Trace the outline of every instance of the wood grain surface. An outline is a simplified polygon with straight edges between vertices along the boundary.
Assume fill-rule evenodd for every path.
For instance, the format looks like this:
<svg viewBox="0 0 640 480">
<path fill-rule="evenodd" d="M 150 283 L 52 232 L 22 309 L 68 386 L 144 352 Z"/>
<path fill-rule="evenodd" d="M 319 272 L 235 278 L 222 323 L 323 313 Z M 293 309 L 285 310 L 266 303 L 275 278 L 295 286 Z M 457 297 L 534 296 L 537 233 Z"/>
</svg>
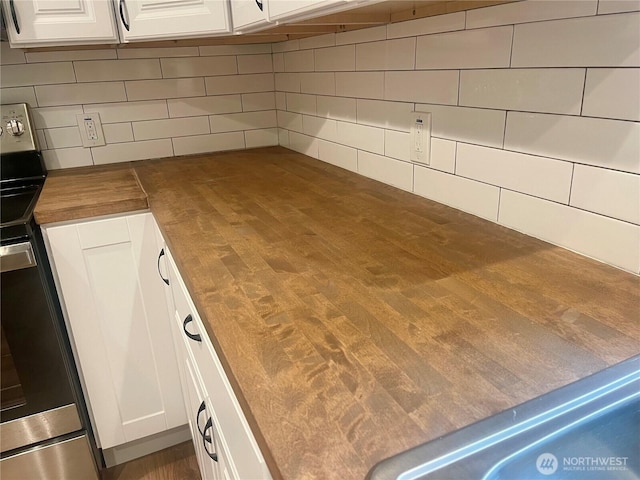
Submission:
<svg viewBox="0 0 640 480">
<path fill-rule="evenodd" d="M 71 171 L 55 171 L 49 173 L 34 212 L 35 219 L 40 224 L 44 224 L 92 217 L 147 209 L 148 205 L 146 195 L 139 183 L 134 170 L 127 166 L 118 165 L 114 166 L 75 169 Z"/>
<path fill-rule="evenodd" d="M 470 215 L 287 150 L 277 147 L 205 156 L 142 162 L 134 166 L 151 206 L 274 477 L 290 480 L 317 479 L 362 479 L 375 462 L 567 384 L 640 352 L 640 278 Z"/>
</svg>

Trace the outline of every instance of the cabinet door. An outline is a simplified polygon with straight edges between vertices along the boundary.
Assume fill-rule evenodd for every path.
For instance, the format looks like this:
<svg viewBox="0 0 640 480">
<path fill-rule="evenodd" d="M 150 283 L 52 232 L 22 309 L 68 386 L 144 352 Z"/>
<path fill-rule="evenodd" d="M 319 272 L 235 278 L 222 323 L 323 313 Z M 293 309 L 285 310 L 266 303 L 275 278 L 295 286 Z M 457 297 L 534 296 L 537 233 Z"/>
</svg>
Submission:
<svg viewBox="0 0 640 480">
<path fill-rule="evenodd" d="M 118 43 L 118 38 L 111 0 L 14 0 L 3 2 L 4 16 L 6 22 L 9 39 L 12 46 L 39 46 L 73 44 Z"/>
<path fill-rule="evenodd" d="M 155 223 L 151 214 L 134 215 L 47 228 L 46 233 L 70 332 L 99 443 L 102 448 L 109 448 L 184 424 L 186 420 L 180 391 L 177 365 L 170 330 L 170 321 L 164 298 L 164 284 L 158 275 Z"/>
<path fill-rule="evenodd" d="M 269 0 L 269 16 L 270 20 L 283 20 L 290 19 L 294 17 L 304 17 L 327 9 L 331 9 L 336 7 L 345 6 L 347 0 Z"/>
<path fill-rule="evenodd" d="M 271 24 L 268 19 L 268 0 L 231 0 L 231 6 L 234 32 L 239 33 L 254 31 L 269 27 Z"/>
<path fill-rule="evenodd" d="M 116 0 L 119 19 L 119 26 L 123 42 L 169 38 L 175 39 L 180 38 L 208 36 L 231 32 L 231 27 L 228 0 Z"/>
</svg>

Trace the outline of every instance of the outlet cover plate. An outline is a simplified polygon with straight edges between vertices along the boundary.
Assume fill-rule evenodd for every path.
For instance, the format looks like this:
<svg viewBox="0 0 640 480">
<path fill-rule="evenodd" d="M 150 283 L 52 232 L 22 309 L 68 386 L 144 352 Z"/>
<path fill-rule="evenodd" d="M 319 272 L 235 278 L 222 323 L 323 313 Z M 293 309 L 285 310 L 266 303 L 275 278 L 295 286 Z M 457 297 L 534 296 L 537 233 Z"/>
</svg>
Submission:
<svg viewBox="0 0 640 480">
<path fill-rule="evenodd" d="M 76 115 L 77 123 L 79 128 L 83 146 L 85 148 L 105 145 L 106 143 L 100 119 L 99 113 L 85 113 Z"/>
<path fill-rule="evenodd" d="M 431 113 L 427 112 L 418 112 L 416 111 L 411 113 L 410 126 L 411 124 L 410 139 L 410 160 L 413 162 L 429 165 L 430 161 L 431 129 Z"/>
</svg>

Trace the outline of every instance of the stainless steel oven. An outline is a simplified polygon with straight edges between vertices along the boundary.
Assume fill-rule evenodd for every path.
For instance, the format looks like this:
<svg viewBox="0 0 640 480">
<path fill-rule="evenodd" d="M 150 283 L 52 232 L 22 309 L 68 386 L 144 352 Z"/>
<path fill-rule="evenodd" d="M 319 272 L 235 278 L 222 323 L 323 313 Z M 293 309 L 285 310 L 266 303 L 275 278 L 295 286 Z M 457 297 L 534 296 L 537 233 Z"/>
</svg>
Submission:
<svg viewBox="0 0 640 480">
<path fill-rule="evenodd" d="M 1 357 L 0 390 L 0 477 L 4 480 L 34 478 L 86 479 L 97 478 L 97 449 L 93 448 L 85 409 L 74 364 L 41 233 L 33 218 L 33 210 L 46 176 L 46 170 L 36 142 L 27 105 L 1 105 L 0 155 L 1 159 L 0 178 L 0 309 Z"/>
</svg>

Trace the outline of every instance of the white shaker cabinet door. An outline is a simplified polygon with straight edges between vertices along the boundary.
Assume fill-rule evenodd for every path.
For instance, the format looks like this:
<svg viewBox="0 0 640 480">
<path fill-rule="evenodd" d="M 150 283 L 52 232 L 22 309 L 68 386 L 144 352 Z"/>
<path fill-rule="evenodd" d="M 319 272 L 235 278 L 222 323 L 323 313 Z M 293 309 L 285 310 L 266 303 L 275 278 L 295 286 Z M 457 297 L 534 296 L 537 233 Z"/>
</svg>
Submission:
<svg viewBox="0 0 640 480">
<path fill-rule="evenodd" d="M 324 10 L 332 9 L 336 7 L 345 6 L 347 0 L 269 0 L 269 17 L 271 21 L 278 20 L 276 21 L 287 20 L 294 18 L 298 20 L 302 20 L 317 12 L 322 14 Z"/>
<path fill-rule="evenodd" d="M 269 27 L 271 24 L 268 18 L 268 0 L 231 0 L 231 6 L 234 32 L 239 33 L 245 33 L 260 30 Z"/>
<path fill-rule="evenodd" d="M 46 46 L 81 44 L 118 43 L 117 29 L 111 0 L 8 0 L 2 2 L 4 16 L 10 42 L 13 47 Z"/>
<path fill-rule="evenodd" d="M 170 328 L 170 319 L 165 298 L 165 285 L 158 272 L 160 263 L 155 221 L 150 213 L 45 228 L 50 253 L 53 262 L 78 364 L 99 443 L 102 448 L 113 447 L 185 424 L 186 420 L 175 353 Z"/>
<path fill-rule="evenodd" d="M 114 0 L 121 37 L 124 42 L 139 41 L 167 38 L 172 39 L 209 36 L 231 32 L 231 25 L 228 0 Z"/>
</svg>

